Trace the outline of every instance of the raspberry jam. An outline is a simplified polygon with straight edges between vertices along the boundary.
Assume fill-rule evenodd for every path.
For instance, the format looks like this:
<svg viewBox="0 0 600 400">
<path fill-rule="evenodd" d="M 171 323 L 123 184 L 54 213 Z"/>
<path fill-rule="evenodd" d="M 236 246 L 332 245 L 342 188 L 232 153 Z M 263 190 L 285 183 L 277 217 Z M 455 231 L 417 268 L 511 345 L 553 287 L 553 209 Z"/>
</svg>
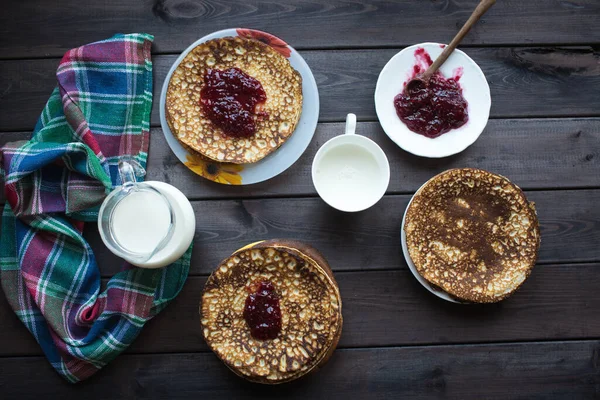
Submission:
<svg viewBox="0 0 600 400">
<path fill-rule="evenodd" d="M 256 283 L 249 288 L 250 293 L 246 300 L 243 316 L 251 331 L 251 335 L 256 339 L 261 340 L 275 339 L 281 330 L 282 324 L 282 319 L 280 307 L 279 298 L 272 283 L 267 281 L 261 281 Z"/>
<path fill-rule="evenodd" d="M 417 85 L 409 91 L 405 90 L 394 98 L 394 105 L 398 116 L 408 127 L 412 131 L 430 138 L 435 138 L 451 130 L 463 126 L 468 120 L 468 105 L 462 94 L 462 89 L 458 81 L 462 75 L 462 67 L 455 71 L 453 78 L 445 78 L 440 72 L 436 72 L 431 78 L 428 85 Z M 414 52 L 418 63 L 414 67 L 411 79 L 425 71 L 432 61 L 428 53 L 423 48 L 419 48 Z"/>
<path fill-rule="evenodd" d="M 255 117 L 263 117 L 264 113 L 255 114 L 255 108 L 257 104 L 265 102 L 267 97 L 261 83 L 237 68 L 232 68 L 225 70 L 207 69 L 204 75 L 204 84 L 200 92 L 202 109 L 211 122 L 223 130 L 226 135 L 233 137 L 250 137 L 256 133 Z"/>
</svg>

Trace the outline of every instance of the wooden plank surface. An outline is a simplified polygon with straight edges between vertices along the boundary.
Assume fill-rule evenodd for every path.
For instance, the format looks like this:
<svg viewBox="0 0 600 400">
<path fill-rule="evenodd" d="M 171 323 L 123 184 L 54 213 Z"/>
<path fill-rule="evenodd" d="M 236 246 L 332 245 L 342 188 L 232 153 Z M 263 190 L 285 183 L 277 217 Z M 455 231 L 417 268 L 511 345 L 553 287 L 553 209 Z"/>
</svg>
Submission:
<svg viewBox="0 0 600 400">
<path fill-rule="evenodd" d="M 180 296 L 146 327 L 129 350 L 88 381 L 72 387 L 60 379 L 42 355 L 39 347 L 0 294 L 0 398 L 58 398 L 74 399 L 177 398 L 414 398 L 507 399 L 600 398 L 600 298 L 597 294 L 600 263 L 600 99 L 600 32 L 597 28 L 600 4 L 597 0 L 559 0 L 499 1 L 468 35 L 462 47 L 482 68 L 492 90 L 492 118 L 478 142 L 461 154 L 438 161 L 414 157 L 399 149 L 381 130 L 374 110 L 373 95 L 379 71 L 400 48 L 422 41 L 448 42 L 479 0 L 444 1 L 266 0 L 100 0 L 95 2 L 31 0 L 6 4 L 0 16 L 0 143 L 27 138 L 55 83 L 55 70 L 65 50 L 121 32 L 145 31 L 154 35 L 154 97 L 148 179 L 166 181 L 180 188 L 193 202 L 197 226 L 190 276 Z M 248 187 L 230 187 L 214 184 L 194 175 L 173 156 L 159 127 L 158 100 L 163 81 L 177 54 L 198 38 L 213 31 L 238 25 L 272 32 L 299 49 L 313 71 L 319 87 L 321 104 L 319 127 L 308 150 L 294 166 L 273 180 Z M 320 373 L 287 385 L 267 387 L 248 384 L 228 371 L 207 348 L 200 331 L 198 305 L 206 277 L 225 256 L 249 242 L 272 237 L 299 238 L 319 248 L 331 262 L 343 296 L 344 330 L 337 353 Z M 426 180 L 445 169 L 465 166 L 481 168 L 505 175 L 526 190 L 527 197 L 536 203 L 543 233 L 538 266 L 517 294 L 498 305 L 462 306 L 441 301 L 419 286 L 404 262 L 399 239 L 401 218 L 412 193 Z M 333 211 L 318 198 L 310 180 L 310 165 L 318 146 L 341 132 L 347 112 L 355 112 L 361 121 L 358 131 L 379 143 L 390 159 L 392 178 L 387 196 L 373 208 L 357 215 Z M 98 258 L 104 282 L 121 267 L 121 262 L 104 248 L 92 224 L 88 224 L 86 234 Z"/>
<path fill-rule="evenodd" d="M 196 219 L 196 233 L 190 273 L 207 275 L 225 258 L 234 251 L 249 243 L 270 238 L 297 238 L 314 246 L 324 254 L 335 271 L 347 271 L 391 269 L 407 269 L 400 245 L 400 233 L 403 214 L 411 195 L 387 196 L 371 209 L 355 214 L 347 214 L 333 210 L 318 198 L 203 201 L 193 202 Z M 540 221 L 542 241 L 538 261 L 545 264 L 552 263 L 587 262 L 600 261 L 600 190 L 578 190 L 574 191 L 547 191 L 525 192 L 529 199 L 535 202 Z M 104 276 L 109 276 L 120 268 L 121 263 L 105 249 L 92 223 L 87 225 L 89 229 L 86 233 L 101 265 Z"/>
<path fill-rule="evenodd" d="M 90 380 L 73 386 L 61 380 L 42 357 L 12 358 L 0 358 L 0 387 L 5 398 L 32 399 L 46 398 L 77 399 L 186 399 L 190 398 L 201 399 L 339 399 L 407 398 L 414 399 L 448 398 L 465 399 L 591 399 L 600 396 L 600 341 L 570 341 L 572 342 L 502 344 L 338 350 L 327 364 L 317 373 L 288 384 L 272 386 L 251 384 L 235 376 L 211 353 L 188 354 L 128 355 L 121 356 Z"/>
<path fill-rule="evenodd" d="M 330 263 L 334 271 L 358 271 L 407 269 L 400 243 L 400 233 L 403 214 L 411 195 L 386 196 L 375 206 L 361 213 L 347 214 L 333 210 L 318 198 L 231 200 L 205 201 L 192 202 L 196 217 L 196 232 L 190 270 L 190 275 L 209 275 L 219 262 L 234 251 L 249 243 L 270 238 L 295 238 L 311 244 L 322 252 Z M 540 222 L 542 242 L 538 260 L 541 264 L 600 261 L 600 190 L 563 191 L 526 191 L 527 198 L 536 204 Z M 122 262 L 105 248 L 94 224 L 87 224 L 85 234 L 94 250 L 103 276 L 111 276 L 120 270 Z"/>
<path fill-rule="evenodd" d="M 447 169 L 468 166 L 492 171 L 506 176 L 524 189 L 571 188 L 594 188 L 600 186 L 600 175 L 595 172 L 600 166 L 600 118 L 580 119 L 541 119 L 491 120 L 478 141 L 465 151 L 452 157 L 440 159 L 425 159 L 414 156 L 402 150 L 387 137 L 377 122 L 359 124 L 356 132 L 372 139 L 380 145 L 390 161 L 391 177 L 388 194 L 412 193 L 431 177 Z M 316 195 L 310 174 L 312 161 L 319 147 L 330 138 L 343 133 L 343 123 L 326 123 L 319 125 L 311 144 L 304 154 L 289 170 L 275 178 L 259 184 L 242 187 L 232 187 L 215 184 L 196 175 L 178 161 L 168 146 L 160 129 L 153 129 L 150 147 L 147 179 L 166 181 L 178 187 L 191 199 L 219 198 L 235 197 Z"/>
<path fill-rule="evenodd" d="M 492 118 L 572 116 L 600 116 L 600 99 L 596 91 L 600 84 L 600 56 L 591 46 L 558 48 L 474 48 L 465 50 L 481 67 L 489 82 L 493 101 L 491 112 Z M 320 121 L 343 121 L 347 112 L 353 112 L 362 120 L 376 120 L 373 96 L 379 72 L 387 62 L 399 49 L 374 50 L 303 51 L 302 55 L 310 66 L 315 76 L 319 89 L 321 105 Z M 0 61 L 0 110 L 0 130 L 31 130 L 56 82 L 54 75 L 59 59 L 54 59 Z M 176 55 L 162 56 L 154 56 L 154 99 L 151 123 L 154 127 L 160 125 L 158 110 L 159 94 L 168 71 L 175 59 Z"/>
<path fill-rule="evenodd" d="M 334 274 L 342 294 L 344 324 L 340 347 L 347 348 L 456 343 L 473 343 L 503 341 L 559 340 L 566 337 L 583 339 L 600 337 L 600 320 L 596 317 L 600 304 L 600 298 L 597 294 L 597 277 L 600 270 L 600 264 L 577 264 L 573 265 L 551 265 L 537 266 L 530 277 L 519 291 L 506 301 L 496 305 L 466 306 L 444 302 L 423 289 L 408 270 L 362 272 L 343 272 Z M 128 351 L 134 353 L 195 352 L 208 350 L 201 333 L 198 310 L 206 277 L 190 277 L 181 293 L 170 306 L 148 324 Z M 11 310 L 5 299 L 0 297 L 0 354 L 7 356 L 42 355 L 39 346 Z"/>
<path fill-rule="evenodd" d="M 395 145 L 385 134 L 377 122 L 359 123 L 357 132 L 371 138 L 379 144 L 386 154 L 390 163 L 391 177 L 388 193 L 393 194 L 414 192 L 432 176 L 447 169 L 466 166 L 485 169 L 504 175 L 524 189 L 573 188 L 600 188 L 600 174 L 596 173 L 600 165 L 600 118 L 578 118 L 574 119 L 536 119 L 490 120 L 484 132 L 475 144 L 460 154 L 442 159 L 425 159 L 410 155 Z M 281 197 L 288 196 L 316 196 L 310 175 L 311 163 L 318 148 L 327 140 L 343 132 L 343 123 L 320 123 L 307 151 L 289 170 L 275 178 L 259 184 L 242 187 L 225 186 L 208 181 L 194 174 L 177 159 L 169 147 L 160 128 L 152 128 L 148 165 L 148 180 L 165 181 L 179 188 L 191 199 L 230 198 L 265 196 Z M 31 133 L 25 132 L 0 132 L 0 146 L 11 141 L 28 139 Z M 3 193 L 0 193 L 0 201 L 4 201 Z"/>
<path fill-rule="evenodd" d="M 103 39 L 117 32 L 146 32 L 155 35 L 157 52 L 178 52 L 197 39 L 213 31 L 240 26 L 264 30 L 277 35 L 297 48 L 330 48 L 404 46 L 424 41 L 448 42 L 466 20 L 479 0 L 453 1 L 372 0 L 367 2 L 339 0 L 334 1 L 302 0 L 280 1 L 216 0 L 203 1 L 191 0 L 138 0 L 134 1 L 106 0 L 82 3 L 75 0 L 52 2 L 45 0 L 31 0 L 11 3 L 0 15 L 0 58 L 32 58 L 60 56 L 67 50 L 85 43 Z M 500 1 L 489 11 L 464 40 L 466 45 L 545 44 L 594 43 L 600 42 L 600 33 L 597 28 L 597 17 L 600 12 L 600 4 L 594 0 L 551 1 L 545 0 Z"/>
</svg>

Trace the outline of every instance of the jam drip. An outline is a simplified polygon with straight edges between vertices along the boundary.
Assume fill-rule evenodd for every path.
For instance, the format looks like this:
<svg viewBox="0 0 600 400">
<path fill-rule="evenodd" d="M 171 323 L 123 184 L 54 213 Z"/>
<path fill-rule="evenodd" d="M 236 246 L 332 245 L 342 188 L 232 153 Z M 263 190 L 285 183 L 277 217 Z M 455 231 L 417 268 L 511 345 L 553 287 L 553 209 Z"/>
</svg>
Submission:
<svg viewBox="0 0 600 400">
<path fill-rule="evenodd" d="M 256 339 L 261 340 L 275 339 L 281 330 L 282 324 L 282 319 L 279 298 L 272 283 L 267 281 L 262 281 L 256 283 L 249 288 L 250 293 L 246 300 L 243 316 L 251 331 L 251 335 Z"/>
<path fill-rule="evenodd" d="M 255 116 L 264 116 L 264 113 L 255 114 L 255 106 L 266 101 L 267 96 L 260 82 L 237 68 L 231 68 L 226 70 L 207 69 L 204 75 L 204 84 L 201 90 L 201 103 L 204 114 L 209 118 L 211 122 L 223 130 L 226 135 L 233 137 L 250 137 L 256 133 Z"/>
<path fill-rule="evenodd" d="M 458 82 L 462 74 L 462 67 L 455 72 L 455 76 L 447 79 L 441 73 L 437 72 L 430 78 L 429 85 L 417 85 L 409 91 L 405 90 L 394 98 L 394 105 L 398 116 L 407 126 L 413 132 L 432 138 L 437 137 L 451 130 L 463 126 L 468 120 L 468 105 L 462 94 L 462 89 Z M 424 49 L 420 48 L 415 51 L 415 56 L 418 62 L 425 65 L 415 65 L 413 69 L 413 77 L 423 72 L 433 62 Z"/>
</svg>

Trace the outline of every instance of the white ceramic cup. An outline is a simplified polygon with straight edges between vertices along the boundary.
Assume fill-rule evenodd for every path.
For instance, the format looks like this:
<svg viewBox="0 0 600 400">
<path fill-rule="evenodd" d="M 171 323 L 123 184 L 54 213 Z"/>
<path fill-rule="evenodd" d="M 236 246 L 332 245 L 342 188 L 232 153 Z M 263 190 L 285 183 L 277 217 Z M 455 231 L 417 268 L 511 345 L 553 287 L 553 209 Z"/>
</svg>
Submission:
<svg viewBox="0 0 600 400">
<path fill-rule="evenodd" d="M 388 160 L 382 149 L 373 141 L 366 137 L 355 134 L 356 124 L 356 116 L 352 114 L 347 114 L 345 134 L 331 139 L 320 148 L 315 156 L 312 166 L 312 180 L 318 194 L 325 202 L 334 208 L 347 212 L 355 212 L 364 210 L 376 204 L 383 196 L 388 188 L 390 177 L 390 169 Z"/>
</svg>

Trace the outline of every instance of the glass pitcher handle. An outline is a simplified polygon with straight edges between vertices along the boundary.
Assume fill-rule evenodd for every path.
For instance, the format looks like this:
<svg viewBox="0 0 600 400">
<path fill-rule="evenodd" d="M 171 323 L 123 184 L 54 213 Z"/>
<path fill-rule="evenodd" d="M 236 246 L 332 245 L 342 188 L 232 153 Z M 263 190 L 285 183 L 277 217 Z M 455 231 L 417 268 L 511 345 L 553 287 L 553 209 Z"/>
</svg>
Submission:
<svg viewBox="0 0 600 400">
<path fill-rule="evenodd" d="M 129 188 L 133 186 L 137 183 L 137 176 L 144 176 L 146 172 L 142 166 L 138 162 L 132 158 L 124 160 L 120 160 L 118 164 L 118 168 L 119 174 L 121 181 L 122 187 Z"/>
</svg>

